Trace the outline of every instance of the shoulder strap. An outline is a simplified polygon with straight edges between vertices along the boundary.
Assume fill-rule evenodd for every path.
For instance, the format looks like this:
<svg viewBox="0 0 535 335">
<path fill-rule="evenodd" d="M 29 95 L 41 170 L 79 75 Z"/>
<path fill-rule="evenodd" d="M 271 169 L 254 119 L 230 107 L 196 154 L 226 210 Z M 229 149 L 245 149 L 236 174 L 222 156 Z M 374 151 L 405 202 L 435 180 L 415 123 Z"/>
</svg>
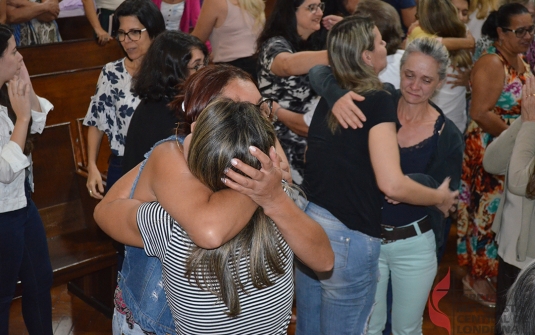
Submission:
<svg viewBox="0 0 535 335">
<path fill-rule="evenodd" d="M 152 153 L 155 147 L 162 143 L 172 141 L 176 141 L 180 143 L 181 144 L 183 144 L 184 138 L 185 137 L 181 136 L 171 135 L 171 136 L 165 139 L 159 141 L 145 154 L 145 158 L 141 164 L 139 168 L 138 174 L 135 179 L 129 196 L 130 200 L 132 198 L 141 174 L 148 159 Z"/>
</svg>

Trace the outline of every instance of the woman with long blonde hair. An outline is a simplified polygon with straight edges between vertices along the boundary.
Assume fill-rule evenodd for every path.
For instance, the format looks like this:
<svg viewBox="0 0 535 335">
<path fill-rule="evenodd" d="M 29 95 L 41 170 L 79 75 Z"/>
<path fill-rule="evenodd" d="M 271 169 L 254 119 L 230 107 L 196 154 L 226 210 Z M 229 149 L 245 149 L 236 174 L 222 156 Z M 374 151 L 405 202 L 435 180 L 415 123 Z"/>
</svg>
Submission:
<svg viewBox="0 0 535 335">
<path fill-rule="evenodd" d="M 209 39 L 212 49 L 212 61 L 215 63 L 228 63 L 244 70 L 250 74 L 256 79 L 257 74 L 256 67 L 256 58 L 254 57 L 257 39 L 264 26 L 265 20 L 265 13 L 264 15 L 265 4 L 263 0 L 205 0 L 202 6 L 198 21 L 192 34 L 205 43 Z"/>
</svg>

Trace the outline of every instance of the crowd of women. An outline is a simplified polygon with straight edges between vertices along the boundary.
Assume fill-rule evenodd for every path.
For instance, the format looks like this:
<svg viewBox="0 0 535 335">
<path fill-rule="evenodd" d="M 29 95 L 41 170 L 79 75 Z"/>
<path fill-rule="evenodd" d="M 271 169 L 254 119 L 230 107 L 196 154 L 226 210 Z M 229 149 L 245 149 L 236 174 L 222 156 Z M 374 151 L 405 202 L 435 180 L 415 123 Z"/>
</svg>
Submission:
<svg viewBox="0 0 535 335">
<path fill-rule="evenodd" d="M 94 216 L 103 230 L 118 242 L 118 284 L 114 298 L 113 334 L 285 334 L 291 318 L 294 295 L 297 303 L 296 334 L 421 334 L 423 313 L 454 216 L 457 224 L 459 263 L 469 269 L 462 282 L 466 296 L 495 309 L 499 320 L 507 304 L 518 303 L 519 297 L 505 295 L 521 271 L 535 258 L 533 202 L 535 195 L 534 157 L 535 81 L 532 74 L 535 26 L 532 0 L 506 0 L 500 5 L 491 0 L 418 0 L 417 20 L 412 6 L 396 8 L 381 0 L 339 1 L 277 0 L 267 21 L 262 0 L 205 0 L 202 6 L 195 0 L 125 0 L 113 8 L 97 3 L 102 17 L 87 15 L 100 44 L 115 38 L 125 52 L 125 58 L 107 64 L 102 70 L 83 125 L 88 126 L 88 193 L 99 201 Z M 10 303 L 18 278 L 24 283 L 23 314 L 30 334 L 51 334 L 50 286 L 52 277 L 44 230 L 31 196 L 31 134 L 42 131 L 52 104 L 35 94 L 15 39 L 18 30 L 0 25 L 0 105 L 0 334 L 7 334 Z M 105 133 L 112 151 L 106 175 L 97 168 L 98 150 Z M 523 309 L 507 309 L 508 319 L 521 323 Z M 508 333 L 505 321 L 497 331 Z"/>
</svg>

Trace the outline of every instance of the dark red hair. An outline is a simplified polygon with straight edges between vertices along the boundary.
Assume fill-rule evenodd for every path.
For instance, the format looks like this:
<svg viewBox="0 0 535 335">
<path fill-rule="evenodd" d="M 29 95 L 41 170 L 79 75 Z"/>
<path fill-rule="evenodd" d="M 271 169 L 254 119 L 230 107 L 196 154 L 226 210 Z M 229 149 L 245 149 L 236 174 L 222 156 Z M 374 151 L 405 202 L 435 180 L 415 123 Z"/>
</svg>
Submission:
<svg viewBox="0 0 535 335">
<path fill-rule="evenodd" d="M 235 79 L 254 82 L 251 76 L 244 71 L 234 66 L 222 64 L 210 65 L 203 68 L 188 77 L 179 90 L 184 93 L 176 97 L 169 105 L 170 108 L 178 113 L 185 122 L 179 124 L 177 133 L 181 135 L 186 135 L 191 132 L 190 126 L 198 117 L 208 104 L 221 95 L 221 93 L 228 83 Z"/>
</svg>

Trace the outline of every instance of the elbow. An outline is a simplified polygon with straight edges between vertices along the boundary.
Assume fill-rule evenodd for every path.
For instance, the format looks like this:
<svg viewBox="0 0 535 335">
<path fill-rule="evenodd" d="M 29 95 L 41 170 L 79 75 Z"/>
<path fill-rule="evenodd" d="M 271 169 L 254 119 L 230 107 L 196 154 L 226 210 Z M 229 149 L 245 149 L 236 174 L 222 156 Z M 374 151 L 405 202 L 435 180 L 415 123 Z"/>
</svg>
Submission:
<svg viewBox="0 0 535 335">
<path fill-rule="evenodd" d="M 333 253 L 332 248 L 329 253 L 325 255 L 325 257 L 321 263 L 317 265 L 315 269 L 313 269 L 314 271 L 319 272 L 328 272 L 332 270 L 334 266 L 334 262 L 335 258 L 334 251 Z"/>
<path fill-rule="evenodd" d="M 399 200 L 399 198 L 401 194 L 401 190 L 402 190 L 399 184 L 395 182 L 389 181 L 378 182 L 378 186 L 381 191 L 382 192 L 389 198 L 400 201 Z"/>
<path fill-rule="evenodd" d="M 503 169 L 501 166 L 497 166 L 496 161 L 496 157 L 495 157 L 487 151 L 484 156 L 483 159 L 483 167 L 485 171 L 491 174 L 499 175 L 503 175 L 504 173 Z"/>
<path fill-rule="evenodd" d="M 205 249 L 215 249 L 220 247 L 226 242 L 224 238 L 220 236 L 217 232 L 211 229 L 206 229 L 197 234 L 193 233 L 194 234 L 188 234 L 193 243 L 199 247 Z"/>
</svg>

